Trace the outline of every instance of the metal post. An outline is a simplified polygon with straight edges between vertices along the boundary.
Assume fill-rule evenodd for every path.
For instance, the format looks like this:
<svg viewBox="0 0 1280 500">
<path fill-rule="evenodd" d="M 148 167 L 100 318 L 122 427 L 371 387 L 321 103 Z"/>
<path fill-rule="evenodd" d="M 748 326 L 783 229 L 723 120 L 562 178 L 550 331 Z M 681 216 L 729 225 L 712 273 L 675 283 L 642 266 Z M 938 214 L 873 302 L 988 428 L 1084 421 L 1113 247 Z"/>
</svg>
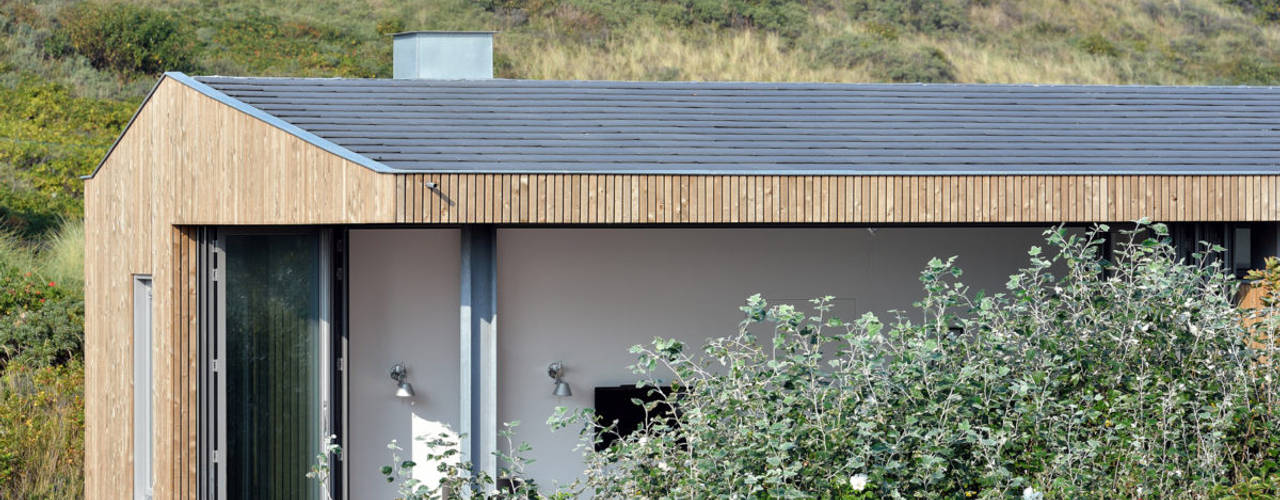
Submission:
<svg viewBox="0 0 1280 500">
<path fill-rule="evenodd" d="M 496 403 L 496 229 L 492 226 L 464 226 L 461 231 L 460 335 L 461 397 L 461 432 L 466 435 L 462 446 L 463 460 L 470 460 L 474 471 L 495 474 L 496 468 Z"/>
</svg>

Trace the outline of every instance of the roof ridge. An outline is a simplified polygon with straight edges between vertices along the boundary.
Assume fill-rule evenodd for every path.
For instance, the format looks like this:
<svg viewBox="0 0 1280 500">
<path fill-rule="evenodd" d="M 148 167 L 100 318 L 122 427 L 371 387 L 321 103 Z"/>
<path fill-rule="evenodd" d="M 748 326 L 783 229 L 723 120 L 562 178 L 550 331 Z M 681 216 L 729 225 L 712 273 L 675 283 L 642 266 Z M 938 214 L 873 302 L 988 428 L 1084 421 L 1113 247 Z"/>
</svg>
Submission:
<svg viewBox="0 0 1280 500">
<path fill-rule="evenodd" d="M 428 86 L 440 84 L 472 84 L 476 86 L 496 86 L 505 84 L 528 85 L 571 86 L 716 87 L 767 88 L 771 87 L 810 88 L 840 88 L 933 89 L 1061 89 L 1096 90 L 1100 89 L 1153 90 L 1257 90 L 1280 91 L 1280 86 L 1230 85 L 1169 85 L 1147 84 L 1087 84 L 1065 83 L 1000 83 L 954 82 L 943 83 L 847 82 L 710 80 L 706 81 L 605 80 L 513 79 L 500 78 L 482 79 L 421 79 L 267 76 L 223 75 L 199 75 L 190 77 L 198 81 L 208 80 L 217 81 L 239 80 L 247 82 L 254 81 L 300 81 L 346 83 L 392 83 L 405 86 Z"/>
</svg>

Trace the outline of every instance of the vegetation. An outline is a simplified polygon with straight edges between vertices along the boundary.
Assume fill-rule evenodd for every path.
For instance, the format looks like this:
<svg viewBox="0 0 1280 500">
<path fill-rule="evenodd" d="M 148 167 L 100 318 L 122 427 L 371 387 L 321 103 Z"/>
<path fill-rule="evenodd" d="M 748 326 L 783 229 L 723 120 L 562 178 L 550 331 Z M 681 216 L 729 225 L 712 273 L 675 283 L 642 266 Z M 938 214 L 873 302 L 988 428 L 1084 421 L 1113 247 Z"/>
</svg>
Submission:
<svg viewBox="0 0 1280 500">
<path fill-rule="evenodd" d="M 83 338 L 83 226 L 76 222 L 67 224 L 43 244 L 33 245 L 12 237 L 0 237 L 0 498 L 77 498 L 82 496 L 83 444 L 84 439 L 82 342 Z"/>
<path fill-rule="evenodd" d="M 0 234 L 0 368 L 6 389 L 0 393 L 0 497 L 75 496 L 78 455 L 73 447 L 33 456 L 24 439 L 75 447 L 78 397 L 65 390 L 44 405 L 36 387 L 78 383 L 83 302 L 80 289 L 82 176 L 91 172 L 163 70 L 239 75 L 385 77 L 391 74 L 388 34 L 409 29 L 498 29 L 495 62 L 499 77 L 568 79 L 1216 84 L 1278 84 L 1280 75 L 1280 8 L 1275 0 L 1020 0 L 445 0 L 407 3 L 312 0 L 198 2 L 194 0 L 0 0 Z M 48 429 L 14 432 L 6 416 L 22 413 Z"/>
<path fill-rule="evenodd" d="M 34 367 L 14 364 L 0 374 L 0 498 L 83 498 L 84 415 L 84 379 L 82 362 L 77 360 L 62 365 Z"/>
</svg>

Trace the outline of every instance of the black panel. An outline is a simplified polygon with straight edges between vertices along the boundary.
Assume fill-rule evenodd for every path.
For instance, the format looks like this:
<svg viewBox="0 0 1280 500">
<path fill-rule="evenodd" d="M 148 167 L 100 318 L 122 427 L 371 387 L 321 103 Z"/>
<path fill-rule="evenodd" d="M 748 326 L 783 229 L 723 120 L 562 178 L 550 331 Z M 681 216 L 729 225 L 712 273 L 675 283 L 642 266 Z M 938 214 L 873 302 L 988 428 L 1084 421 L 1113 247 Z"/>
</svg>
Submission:
<svg viewBox="0 0 1280 500">
<path fill-rule="evenodd" d="M 596 451 L 603 451 L 620 436 L 625 437 L 639 429 L 645 420 L 645 411 L 632 400 L 638 400 L 645 403 L 659 401 L 663 399 L 653 387 L 636 388 L 633 384 L 613 387 L 598 387 L 594 388 L 595 410 L 599 424 L 607 426 L 616 421 L 616 435 L 608 432 L 598 436 L 600 438 L 596 444 Z M 671 414 L 671 408 L 664 404 L 659 404 L 650 418 L 661 418 Z M 662 392 L 670 394 L 672 387 L 661 387 Z"/>
</svg>

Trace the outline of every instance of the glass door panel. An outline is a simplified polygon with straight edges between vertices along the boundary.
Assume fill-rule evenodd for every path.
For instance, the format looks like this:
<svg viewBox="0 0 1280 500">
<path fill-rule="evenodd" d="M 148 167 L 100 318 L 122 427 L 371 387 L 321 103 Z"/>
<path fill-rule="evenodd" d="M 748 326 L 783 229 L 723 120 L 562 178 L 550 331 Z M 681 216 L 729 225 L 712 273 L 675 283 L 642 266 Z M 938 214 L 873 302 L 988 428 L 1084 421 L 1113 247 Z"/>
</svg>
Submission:
<svg viewBox="0 0 1280 500">
<path fill-rule="evenodd" d="M 319 232 L 290 234 L 226 234 L 222 242 L 225 255 L 225 293 L 222 345 L 225 382 L 224 412 L 226 495 L 227 499 L 321 499 L 320 485 L 304 476 L 320 450 L 327 408 L 324 342 L 327 334 L 322 242 Z"/>
</svg>

